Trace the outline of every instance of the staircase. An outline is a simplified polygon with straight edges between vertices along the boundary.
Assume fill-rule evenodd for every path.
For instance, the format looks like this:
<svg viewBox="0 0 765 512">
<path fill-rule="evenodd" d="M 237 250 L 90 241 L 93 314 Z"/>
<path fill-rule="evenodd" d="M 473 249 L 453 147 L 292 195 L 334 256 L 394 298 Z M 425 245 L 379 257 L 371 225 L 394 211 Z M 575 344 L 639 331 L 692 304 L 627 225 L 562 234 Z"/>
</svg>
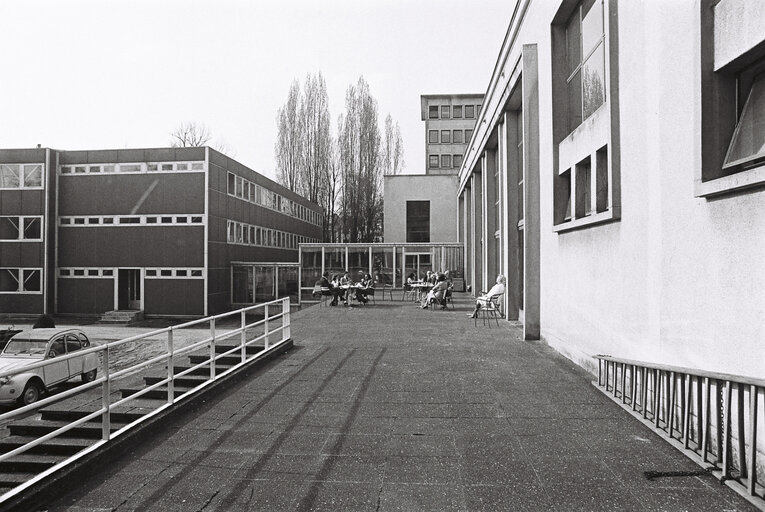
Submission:
<svg viewBox="0 0 765 512">
<path fill-rule="evenodd" d="M 98 323 L 101 324 L 128 325 L 144 320 L 144 315 L 143 311 L 137 310 L 115 310 L 113 311 L 109 311 L 104 313 Z"/>
</svg>

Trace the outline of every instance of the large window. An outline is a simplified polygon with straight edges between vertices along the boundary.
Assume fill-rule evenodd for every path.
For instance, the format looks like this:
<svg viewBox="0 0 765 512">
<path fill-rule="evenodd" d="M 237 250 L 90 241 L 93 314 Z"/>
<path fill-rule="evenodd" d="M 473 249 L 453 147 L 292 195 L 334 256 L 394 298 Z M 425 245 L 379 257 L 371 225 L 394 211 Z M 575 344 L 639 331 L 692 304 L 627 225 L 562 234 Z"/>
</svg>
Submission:
<svg viewBox="0 0 765 512">
<path fill-rule="evenodd" d="M 407 242 L 430 242 L 430 201 L 407 201 L 406 214 L 406 224 Z"/>
<path fill-rule="evenodd" d="M 4 216 L 0 216 L 0 241 L 42 241 L 42 231 L 41 226 L 42 220 L 41 216 L 26 217 Z"/>
<path fill-rule="evenodd" d="M 439 135 L 438 130 L 429 130 L 429 143 L 433 144 L 437 144 L 439 141 Z"/>
<path fill-rule="evenodd" d="M 466 120 L 467 119 L 471 119 L 475 117 L 475 107 L 472 105 L 465 105 L 464 110 Z"/>
<path fill-rule="evenodd" d="M 437 155 L 430 155 L 429 158 L 429 167 L 432 168 L 438 168 L 439 166 L 439 156 Z"/>
<path fill-rule="evenodd" d="M 450 106 L 446 105 L 445 106 L 441 106 L 441 118 L 444 119 L 449 119 L 450 117 Z"/>
<path fill-rule="evenodd" d="M 464 157 L 460 154 L 456 154 L 454 155 L 453 156 L 453 166 L 456 167 L 460 167 L 462 163 L 462 157 Z"/>
<path fill-rule="evenodd" d="M 461 130 L 453 130 L 453 135 L 452 139 L 453 143 L 463 143 L 463 131 Z"/>
<path fill-rule="evenodd" d="M 462 106 L 460 105 L 457 105 L 453 106 L 453 115 L 452 117 L 456 119 L 462 118 Z"/>
<path fill-rule="evenodd" d="M 438 119 L 439 109 L 438 111 L 439 107 L 437 106 L 429 106 L 429 118 L 432 119 Z"/>
<path fill-rule="evenodd" d="M 473 131 L 472 129 L 468 129 L 466 130 L 465 131 L 465 140 L 464 138 L 465 143 L 469 143 L 472 137 Z"/>
<path fill-rule="evenodd" d="M 451 130 L 441 130 L 441 143 L 451 143 Z"/>
<path fill-rule="evenodd" d="M 441 155 L 441 167 L 447 169 L 452 167 L 451 155 Z"/>
<path fill-rule="evenodd" d="M 41 293 L 42 275 L 42 269 L 36 268 L 0 268 L 0 293 L 32 293 L 37 294 Z"/>
<path fill-rule="evenodd" d="M 604 27 L 603 14 L 603 0 L 586 0 L 575 8 L 566 25 L 567 92 L 569 132 L 573 130 L 599 108 L 605 101 Z"/>
<path fill-rule="evenodd" d="M 33 188 L 43 188 L 44 164 L 0 164 L 0 189 Z"/>
</svg>

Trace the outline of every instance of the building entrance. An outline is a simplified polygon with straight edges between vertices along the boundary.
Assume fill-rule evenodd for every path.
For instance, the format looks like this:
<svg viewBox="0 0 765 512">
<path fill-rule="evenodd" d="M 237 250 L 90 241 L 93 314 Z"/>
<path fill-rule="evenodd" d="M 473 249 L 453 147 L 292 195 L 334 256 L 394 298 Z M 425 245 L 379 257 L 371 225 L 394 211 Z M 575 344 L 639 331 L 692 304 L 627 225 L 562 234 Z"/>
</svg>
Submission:
<svg viewBox="0 0 765 512">
<path fill-rule="evenodd" d="M 117 308 L 120 310 L 141 310 L 143 305 L 142 302 L 142 282 L 140 269 L 119 269 L 118 274 L 118 299 Z"/>
</svg>

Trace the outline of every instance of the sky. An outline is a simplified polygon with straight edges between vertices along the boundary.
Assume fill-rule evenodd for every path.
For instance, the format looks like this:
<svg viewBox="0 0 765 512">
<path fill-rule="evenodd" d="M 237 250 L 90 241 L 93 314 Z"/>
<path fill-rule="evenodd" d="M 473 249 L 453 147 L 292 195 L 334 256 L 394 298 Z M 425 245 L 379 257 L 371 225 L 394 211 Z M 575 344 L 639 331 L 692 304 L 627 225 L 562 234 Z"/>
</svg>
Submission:
<svg viewBox="0 0 765 512">
<path fill-rule="evenodd" d="M 1 0 L 0 9 L 0 148 L 50 147 L 63 150 L 156 147 L 170 146 L 170 133 L 183 122 L 204 123 L 212 133 L 213 144 L 224 142 L 238 161 L 267 176 L 275 178 L 276 115 L 294 78 L 303 83 L 306 74 L 321 71 L 327 84 L 333 129 L 344 106 L 346 88 L 364 76 L 378 102 L 381 125 L 388 112 L 401 126 L 407 173 L 424 173 L 425 130 L 420 115 L 420 94 L 485 92 L 514 7 L 514 0 L 443 0 L 205 1 Z"/>
</svg>

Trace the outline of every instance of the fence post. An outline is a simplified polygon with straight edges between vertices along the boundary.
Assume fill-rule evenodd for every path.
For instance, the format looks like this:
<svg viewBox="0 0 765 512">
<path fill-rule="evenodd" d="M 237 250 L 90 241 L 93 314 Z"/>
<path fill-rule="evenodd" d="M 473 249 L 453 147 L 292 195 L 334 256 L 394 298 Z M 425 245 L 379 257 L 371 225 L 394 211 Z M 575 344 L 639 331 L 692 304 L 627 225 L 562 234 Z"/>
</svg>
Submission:
<svg viewBox="0 0 765 512">
<path fill-rule="evenodd" d="M 211 335 L 210 346 L 210 380 L 214 380 L 216 376 L 215 366 L 216 366 L 215 356 L 216 344 L 216 335 L 215 318 L 213 317 L 210 321 L 210 331 Z"/>
<path fill-rule="evenodd" d="M 111 425 L 110 422 L 110 384 L 109 361 L 109 345 L 106 345 L 102 359 L 102 372 L 105 378 L 104 382 L 102 384 L 102 406 L 104 409 L 102 416 L 102 440 L 110 440 Z"/>
<path fill-rule="evenodd" d="M 174 401 L 174 349 L 173 328 L 169 327 L 167 339 L 167 351 L 168 355 L 167 360 L 167 370 L 168 388 L 167 403 L 171 405 Z"/>
<path fill-rule="evenodd" d="M 244 308 L 241 313 L 241 329 L 242 329 L 240 337 L 241 351 L 241 359 L 243 363 L 246 359 L 246 330 L 245 332 L 246 324 L 246 313 Z"/>
<path fill-rule="evenodd" d="M 286 296 L 282 303 L 282 341 L 286 341 L 291 337 L 290 324 L 290 298 Z"/>
<path fill-rule="evenodd" d="M 757 481 L 757 426 L 758 410 L 757 406 L 758 398 L 758 388 L 752 384 L 749 388 L 750 405 L 749 403 L 750 433 L 749 472 L 749 478 L 747 484 L 748 491 L 751 496 L 755 496 L 755 485 Z"/>
<path fill-rule="evenodd" d="M 269 306 L 267 302 L 264 306 L 264 312 L 265 316 L 264 321 L 264 348 L 266 351 L 269 347 Z"/>
</svg>

